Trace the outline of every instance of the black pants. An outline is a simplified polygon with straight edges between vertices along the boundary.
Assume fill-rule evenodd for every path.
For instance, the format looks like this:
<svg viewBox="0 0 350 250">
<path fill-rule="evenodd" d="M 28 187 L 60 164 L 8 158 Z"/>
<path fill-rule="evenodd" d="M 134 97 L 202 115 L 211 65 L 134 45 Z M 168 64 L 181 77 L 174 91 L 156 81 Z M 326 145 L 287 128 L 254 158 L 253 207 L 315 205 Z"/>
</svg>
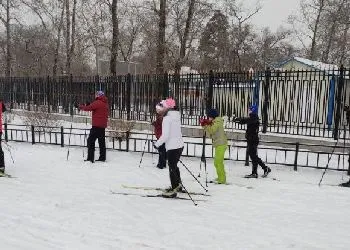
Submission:
<svg viewBox="0 0 350 250">
<path fill-rule="evenodd" d="M 157 167 L 160 168 L 165 168 L 166 166 L 167 154 L 165 146 L 165 144 L 161 145 L 158 149 L 159 157 Z"/>
<path fill-rule="evenodd" d="M 257 175 L 257 169 L 259 164 L 264 170 L 267 168 L 263 161 L 258 157 L 257 149 L 258 147 L 259 141 L 248 141 L 247 144 L 247 150 L 250 158 L 252 162 L 252 173 L 256 173 Z"/>
<path fill-rule="evenodd" d="M 106 154 L 105 135 L 105 128 L 93 127 L 95 126 L 93 126 L 90 131 L 90 132 L 89 136 L 87 140 L 88 154 L 87 160 L 94 162 L 95 142 L 97 138 L 98 140 L 100 152 L 99 160 L 105 161 L 106 159 Z"/>
<path fill-rule="evenodd" d="M 178 148 L 180 149 L 176 149 L 167 151 L 167 155 L 169 168 L 169 172 L 171 184 L 172 188 L 176 188 L 180 183 L 182 183 L 180 175 L 180 171 L 178 167 L 177 168 L 177 163 L 179 162 L 183 149 L 184 148 Z"/>
<path fill-rule="evenodd" d="M 3 153 L 1 139 L 2 133 L 0 133 L 0 171 L 3 172 L 4 172 L 5 168 L 4 155 L 4 151 Z"/>
</svg>

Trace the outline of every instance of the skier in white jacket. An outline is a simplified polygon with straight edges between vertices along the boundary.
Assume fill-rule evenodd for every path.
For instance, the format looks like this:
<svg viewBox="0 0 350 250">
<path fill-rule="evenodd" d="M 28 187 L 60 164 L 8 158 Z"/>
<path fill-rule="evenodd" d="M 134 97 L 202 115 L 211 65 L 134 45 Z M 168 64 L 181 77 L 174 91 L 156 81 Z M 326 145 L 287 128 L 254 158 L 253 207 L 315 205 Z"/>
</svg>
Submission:
<svg viewBox="0 0 350 250">
<path fill-rule="evenodd" d="M 176 166 L 179 161 L 183 150 L 184 144 L 181 129 L 181 116 L 179 111 L 175 110 L 176 102 L 171 98 L 162 101 L 157 105 L 156 109 L 164 109 L 165 114 L 163 118 L 162 125 L 162 134 L 160 138 L 154 143 L 154 147 L 157 149 L 164 143 L 167 152 L 167 156 L 170 176 L 171 186 L 163 195 L 169 197 L 176 197 L 177 192 L 182 190 L 182 183 L 179 168 Z"/>
</svg>

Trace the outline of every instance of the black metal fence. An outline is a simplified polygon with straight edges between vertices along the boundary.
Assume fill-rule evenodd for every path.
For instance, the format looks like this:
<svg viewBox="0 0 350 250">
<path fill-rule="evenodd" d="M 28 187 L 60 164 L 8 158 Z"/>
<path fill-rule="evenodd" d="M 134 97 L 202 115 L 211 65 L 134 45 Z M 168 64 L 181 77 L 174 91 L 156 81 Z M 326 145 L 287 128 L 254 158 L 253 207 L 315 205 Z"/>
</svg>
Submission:
<svg viewBox="0 0 350 250">
<path fill-rule="evenodd" d="M 166 96 L 173 96 L 176 100 L 182 115 L 182 125 L 199 125 L 199 118 L 205 114 L 208 107 L 216 107 L 222 115 L 227 117 L 226 128 L 239 129 L 245 129 L 242 125 L 234 124 L 232 118 L 236 116 L 245 116 L 249 105 L 256 103 L 259 107 L 259 114 L 262 119 L 262 131 L 266 132 L 325 137 L 333 137 L 337 139 L 346 122 L 345 115 L 343 111 L 345 105 L 349 105 L 350 93 L 350 70 L 342 67 L 338 70 L 325 71 L 313 70 L 283 71 L 269 70 L 253 73 L 235 73 L 231 72 L 221 73 L 212 72 L 196 74 L 176 75 L 130 75 L 107 77 L 60 77 L 56 79 L 49 77 L 25 78 L 0 78 L 0 91 L 2 98 L 14 108 L 19 108 L 31 110 L 43 107 L 49 112 L 54 112 L 75 114 L 80 112 L 74 108 L 74 103 L 84 103 L 92 100 L 95 90 L 104 90 L 109 100 L 111 117 L 132 120 L 149 121 L 155 105 L 160 99 Z"/>
<path fill-rule="evenodd" d="M 278 147 L 271 145 L 277 142 L 266 142 L 262 141 L 265 146 L 259 146 L 259 154 L 267 164 L 273 164 L 291 166 L 296 170 L 300 167 L 323 169 L 327 167 L 332 170 L 345 171 L 350 175 L 348 162 L 350 149 L 341 143 L 331 146 L 322 146 L 323 150 L 315 151 L 301 149 L 303 145 L 311 148 L 318 145 L 284 142 Z M 86 140 L 89 132 L 88 129 L 64 127 L 56 127 L 32 126 L 9 124 L 4 124 L 4 135 L 5 141 L 27 142 L 34 144 L 48 144 L 57 145 L 62 147 L 69 146 L 86 146 Z M 113 150 L 139 152 L 156 153 L 153 148 L 152 143 L 152 134 L 141 133 L 119 132 L 120 137 L 115 137 L 116 131 L 106 131 L 106 148 Z M 247 161 L 246 146 L 245 141 L 239 140 L 229 141 L 229 146 L 225 156 L 225 160 L 242 161 Z M 182 155 L 188 157 L 196 157 L 200 159 L 202 155 L 203 145 L 203 138 L 184 137 L 185 146 Z M 206 142 L 205 147 L 205 157 L 210 158 L 214 156 L 212 144 Z M 336 150 L 332 150 L 335 146 Z"/>
</svg>

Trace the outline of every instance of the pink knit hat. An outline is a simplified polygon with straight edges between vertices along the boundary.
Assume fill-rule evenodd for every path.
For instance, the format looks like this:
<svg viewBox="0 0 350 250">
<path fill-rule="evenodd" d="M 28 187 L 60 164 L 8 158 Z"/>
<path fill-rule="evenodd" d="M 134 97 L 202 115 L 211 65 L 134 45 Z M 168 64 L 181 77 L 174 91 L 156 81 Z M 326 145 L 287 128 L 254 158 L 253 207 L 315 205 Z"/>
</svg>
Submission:
<svg viewBox="0 0 350 250">
<path fill-rule="evenodd" d="M 175 100 L 171 98 L 167 98 L 167 99 L 161 101 L 160 104 L 165 108 L 169 109 L 173 109 L 176 105 Z"/>
</svg>

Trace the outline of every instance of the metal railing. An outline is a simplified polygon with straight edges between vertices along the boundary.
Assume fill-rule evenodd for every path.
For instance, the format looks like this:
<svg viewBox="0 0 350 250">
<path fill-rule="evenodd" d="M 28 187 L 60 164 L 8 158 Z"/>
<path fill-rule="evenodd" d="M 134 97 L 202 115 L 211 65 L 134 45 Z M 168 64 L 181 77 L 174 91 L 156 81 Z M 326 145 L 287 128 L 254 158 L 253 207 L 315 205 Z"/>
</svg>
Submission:
<svg viewBox="0 0 350 250">
<path fill-rule="evenodd" d="M 273 164 L 291 166 L 296 170 L 300 167 L 323 169 L 327 167 L 328 160 L 334 147 L 336 148 L 329 162 L 329 169 L 341 171 L 349 171 L 348 160 L 350 156 L 350 147 L 346 147 L 340 140 L 333 146 L 324 145 L 322 150 L 312 150 L 301 149 L 301 146 L 307 146 L 311 148 L 318 145 L 284 142 L 278 142 L 279 146 L 273 146 L 277 142 L 267 141 L 262 141 L 263 146 L 259 146 L 259 156 L 268 164 Z M 4 139 L 7 141 L 26 142 L 34 144 L 40 143 L 45 144 L 59 145 L 62 147 L 69 146 L 78 146 L 82 147 L 86 146 L 86 140 L 89 133 L 88 129 L 64 127 L 54 127 L 32 126 L 9 124 L 4 124 Z M 136 152 L 142 152 L 144 148 L 147 153 L 156 153 L 152 145 L 153 135 L 151 134 L 136 132 L 118 132 L 116 138 L 116 131 L 112 131 L 106 130 L 106 148 L 112 150 Z M 247 162 L 246 145 L 244 140 L 229 140 L 229 145 L 225 156 L 225 160 L 242 161 Z M 202 156 L 203 142 L 203 138 L 184 137 L 185 146 L 183 152 L 183 156 L 200 158 Z M 208 138 L 205 147 L 206 158 L 213 158 L 213 148 Z"/>
<path fill-rule="evenodd" d="M 0 78 L 0 92 L 4 101 L 14 108 L 19 108 L 29 110 L 43 109 L 47 112 L 69 113 L 73 114 L 79 112 L 73 106 L 77 103 L 84 103 L 92 100 L 95 90 L 104 90 L 109 100 L 110 112 L 110 117 L 130 120 L 149 121 L 156 103 L 166 96 L 173 96 L 176 100 L 180 111 L 183 125 L 199 125 L 199 118 L 206 114 L 206 110 L 211 107 L 217 108 L 222 116 L 228 116 L 226 128 L 239 129 L 245 129 L 240 125 L 235 124 L 232 118 L 236 116 L 246 116 L 248 107 L 253 103 L 259 105 L 259 114 L 262 119 L 262 131 L 267 132 L 324 137 L 331 137 L 338 138 L 343 127 L 346 123 L 345 115 L 343 111 L 345 105 L 350 104 L 350 70 L 340 66 L 340 70 L 300 70 L 288 71 L 268 70 L 254 73 L 244 72 L 214 72 L 180 75 L 130 75 L 103 77 L 98 76 L 88 77 L 75 77 L 71 76 L 54 78 L 50 77 Z"/>
</svg>

